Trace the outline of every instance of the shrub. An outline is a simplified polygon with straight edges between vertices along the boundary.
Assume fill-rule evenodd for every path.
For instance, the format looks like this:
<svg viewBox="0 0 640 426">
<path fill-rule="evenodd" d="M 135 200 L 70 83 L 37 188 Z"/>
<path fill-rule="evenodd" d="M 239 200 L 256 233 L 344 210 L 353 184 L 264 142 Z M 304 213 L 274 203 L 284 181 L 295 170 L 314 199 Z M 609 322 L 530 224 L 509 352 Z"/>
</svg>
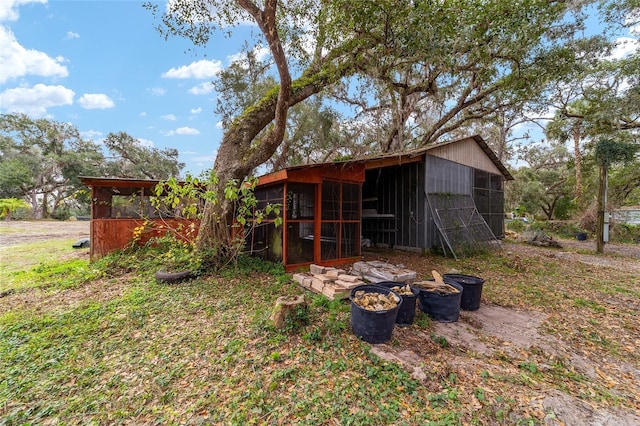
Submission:
<svg viewBox="0 0 640 426">
<path fill-rule="evenodd" d="M 519 233 L 523 232 L 527 227 L 527 224 L 520 220 L 515 219 L 507 223 L 506 227 L 510 230 Z"/>
<path fill-rule="evenodd" d="M 640 243 L 640 225 L 634 225 L 623 223 L 619 223 L 615 222 L 611 224 L 610 233 L 611 240 L 616 242 L 625 243 Z"/>
</svg>

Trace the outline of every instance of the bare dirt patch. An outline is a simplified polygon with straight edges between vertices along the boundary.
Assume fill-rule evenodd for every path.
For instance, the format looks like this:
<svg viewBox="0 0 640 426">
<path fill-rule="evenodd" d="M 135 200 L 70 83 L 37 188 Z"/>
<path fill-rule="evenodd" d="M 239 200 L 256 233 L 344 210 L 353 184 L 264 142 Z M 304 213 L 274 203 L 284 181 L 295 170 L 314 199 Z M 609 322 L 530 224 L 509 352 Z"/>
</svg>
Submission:
<svg viewBox="0 0 640 426">
<path fill-rule="evenodd" d="M 619 360 L 593 358 L 576 350 L 559 339 L 542 331 L 542 326 L 547 316 L 539 312 L 511 309 L 484 303 L 479 311 L 463 312 L 459 321 L 452 323 L 434 323 L 432 337 L 423 332 L 412 333 L 407 329 L 394 329 L 394 338 L 402 344 L 386 344 L 374 345 L 373 352 L 383 359 L 401 364 L 417 379 L 422 381 L 434 392 L 442 391 L 442 387 L 437 384 L 437 380 L 446 379 L 446 373 L 453 373 L 470 386 L 488 386 L 477 377 L 518 377 L 519 369 L 536 368 L 532 373 L 552 371 L 551 362 L 565 362 L 571 365 L 570 370 L 594 382 L 605 382 L 605 387 L 620 398 L 635 398 L 636 408 L 629 411 L 620 408 L 595 405 L 542 380 L 528 394 L 511 383 L 497 383 L 503 389 L 511 387 L 515 399 L 521 404 L 530 405 L 529 414 L 548 425 L 609 425 L 632 426 L 640 424 L 640 386 L 640 369 L 633 365 Z M 432 341 L 439 339 L 451 348 L 445 360 Z M 530 352 L 536 353 L 549 363 L 533 361 Z M 434 369 L 432 364 L 425 364 L 424 359 L 438 360 L 438 367 Z M 469 403 L 480 408 L 482 404 L 472 398 Z M 417 342 L 406 334 L 418 336 L 423 340 Z M 606 372 L 602 364 L 607 364 Z M 425 352 L 425 347 L 432 348 Z"/>
<path fill-rule="evenodd" d="M 450 323 L 431 322 L 430 332 L 419 327 L 395 328 L 392 342 L 374 346 L 373 352 L 382 358 L 402 364 L 416 378 L 423 381 L 434 392 L 441 391 L 449 373 L 469 387 L 513 396 L 514 404 L 524 408 L 524 412 L 546 425 L 640 425 L 640 364 L 636 355 L 640 342 L 637 315 L 640 304 L 640 294 L 632 287 L 617 288 L 617 281 L 640 282 L 640 247 L 636 245 L 606 245 L 604 254 L 595 254 L 595 242 L 561 241 L 562 249 L 537 247 L 519 243 L 505 243 L 497 265 L 483 264 L 482 260 L 458 262 L 437 257 L 390 251 L 371 252 L 369 256 L 416 270 L 419 277 L 428 277 L 431 268 L 444 272 L 463 267 L 461 272 L 487 279 L 480 309 L 472 312 L 462 311 L 458 322 Z M 487 409 L 475 396 L 466 402 L 478 410 Z M 542 299 L 537 304 L 522 303 L 532 297 Z"/>
<path fill-rule="evenodd" d="M 558 241 L 562 248 L 549 252 L 550 255 L 570 261 L 577 261 L 586 264 L 595 266 L 616 268 L 616 269 L 640 272 L 640 244 L 624 244 L 606 243 L 604 247 L 604 253 L 601 254 L 596 252 L 596 242 L 591 240 L 585 241 L 562 239 Z M 513 250 L 514 244 L 504 244 L 506 250 Z M 526 246 L 522 246 L 517 249 L 521 253 L 526 252 Z M 527 238 L 520 238 L 520 242 L 526 242 Z M 539 253 L 539 250 L 531 250 L 530 253 Z"/>
<path fill-rule="evenodd" d="M 22 244 L 54 240 L 80 239 L 89 237 L 90 233 L 90 222 L 86 221 L 67 221 L 63 222 L 57 221 L 0 221 L 0 247 L 8 247 Z"/>
<path fill-rule="evenodd" d="M 67 310 L 89 302 L 102 302 L 121 297 L 130 286 L 129 277 L 121 277 L 116 280 L 102 279 L 87 283 L 77 288 L 51 292 L 46 288 L 34 288 L 27 291 L 19 291 L 0 298 L 0 313 L 19 309 L 34 310 L 37 312 L 54 312 L 59 309 Z"/>
</svg>

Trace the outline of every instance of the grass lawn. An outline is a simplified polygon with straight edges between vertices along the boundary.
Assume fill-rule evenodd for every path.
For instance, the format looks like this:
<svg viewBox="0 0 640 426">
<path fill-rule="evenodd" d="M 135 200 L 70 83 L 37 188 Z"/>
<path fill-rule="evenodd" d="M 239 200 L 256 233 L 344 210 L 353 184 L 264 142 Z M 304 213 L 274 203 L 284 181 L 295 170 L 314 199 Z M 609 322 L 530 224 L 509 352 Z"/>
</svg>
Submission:
<svg viewBox="0 0 640 426">
<path fill-rule="evenodd" d="M 73 257 L 77 254 L 71 246 L 76 241 L 72 239 L 58 240 L 40 241 L 8 247 L 0 247 L 0 291 L 11 288 L 28 285 L 23 279 L 18 279 L 13 282 L 7 282 L 17 276 L 13 272 L 27 272 L 34 266 L 42 264 L 43 265 L 56 262 L 60 259 Z M 87 253 L 86 249 L 81 251 Z"/>
<path fill-rule="evenodd" d="M 534 346 L 517 352 L 495 351 L 490 355 L 479 355 L 454 346 L 433 333 L 434 324 L 419 311 L 413 325 L 396 333 L 388 347 L 412 349 L 425 376 L 421 378 L 399 363 L 382 360 L 368 344 L 357 339 L 350 330 L 350 304 L 305 292 L 309 308 L 282 329 L 275 329 L 268 318 L 278 296 L 304 293 L 278 266 L 245 260 L 239 267 L 179 284 L 158 284 L 153 277 L 155 261 L 124 257 L 91 264 L 84 258 L 45 263 L 37 253 L 46 246 L 16 247 L 16 257 L 2 258 L 2 290 L 10 292 L 0 299 L 0 424 L 66 424 L 397 424 L 553 424 L 555 414 L 540 402 L 552 390 L 585 402 L 596 410 L 619 410 L 632 416 L 640 413 L 640 394 L 636 379 L 640 358 L 638 275 L 634 272 L 571 263 L 542 251 L 529 257 L 501 251 L 458 261 L 435 256 L 402 255 L 408 267 L 446 271 L 451 268 L 483 276 L 488 280 L 482 302 L 529 309 L 549 315 L 544 325 L 545 332 L 572 346 L 589 360 L 599 360 L 593 377 L 574 364 L 571 358 L 552 355 Z M 25 255 L 44 263 L 19 266 Z M 487 340 L 487 346 L 503 344 Z"/>
</svg>

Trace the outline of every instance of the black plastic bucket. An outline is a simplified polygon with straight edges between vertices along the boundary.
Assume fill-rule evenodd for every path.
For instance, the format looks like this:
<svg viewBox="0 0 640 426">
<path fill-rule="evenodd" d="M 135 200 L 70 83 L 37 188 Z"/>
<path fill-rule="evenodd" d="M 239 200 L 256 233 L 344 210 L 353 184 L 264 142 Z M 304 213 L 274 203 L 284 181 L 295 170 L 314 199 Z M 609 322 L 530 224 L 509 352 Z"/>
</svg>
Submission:
<svg viewBox="0 0 640 426">
<path fill-rule="evenodd" d="M 459 292 L 455 293 L 441 294 L 437 292 L 424 290 L 419 287 L 414 287 L 419 290 L 418 297 L 418 303 L 420 310 L 427 314 L 437 322 L 455 322 L 459 319 L 460 304 L 463 291 L 463 287 L 455 281 L 448 279 L 444 279 L 445 283 L 459 290 Z"/>
<path fill-rule="evenodd" d="M 402 326 L 407 326 L 413 323 L 416 312 L 416 302 L 419 291 L 411 286 L 411 294 L 398 294 L 402 299 L 402 303 L 399 309 L 395 324 Z M 390 289 L 394 287 L 403 287 L 407 285 L 401 282 L 385 281 L 374 284 L 376 285 L 385 287 Z"/>
<path fill-rule="evenodd" d="M 461 298 L 460 308 L 464 310 L 473 311 L 479 309 L 480 305 L 482 290 L 485 280 L 479 277 L 475 276 L 459 274 L 444 274 L 442 278 L 447 278 L 455 281 L 463 287 L 463 292 Z"/>
<path fill-rule="evenodd" d="M 350 295 L 351 305 L 351 326 L 355 335 L 365 341 L 373 344 L 386 342 L 390 340 L 399 310 L 403 302 L 401 297 L 386 287 L 374 285 L 364 285 L 353 288 Z M 398 297 L 399 301 L 398 305 L 392 309 L 380 311 L 370 311 L 365 309 L 354 302 L 354 298 L 357 291 L 364 291 L 368 293 L 374 292 L 378 293 L 387 294 L 392 293 Z"/>
</svg>

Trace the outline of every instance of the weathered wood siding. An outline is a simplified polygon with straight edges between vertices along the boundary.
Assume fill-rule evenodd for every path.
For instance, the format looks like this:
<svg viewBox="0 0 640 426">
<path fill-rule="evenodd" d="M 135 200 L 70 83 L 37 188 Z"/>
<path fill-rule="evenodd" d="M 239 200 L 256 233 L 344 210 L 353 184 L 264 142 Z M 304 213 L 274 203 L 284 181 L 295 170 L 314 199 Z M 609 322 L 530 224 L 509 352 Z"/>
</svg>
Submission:
<svg viewBox="0 0 640 426">
<path fill-rule="evenodd" d="M 429 156 L 437 157 L 463 165 L 479 169 L 488 171 L 492 173 L 501 175 L 502 173 L 494 163 L 472 138 L 469 138 L 455 143 L 443 145 L 442 147 L 434 147 L 427 152 Z"/>
<path fill-rule="evenodd" d="M 121 218 L 115 219 L 97 219 L 93 218 L 91 222 L 91 238 L 90 253 L 92 259 L 97 259 L 115 250 L 122 249 L 128 246 L 132 241 L 135 228 L 144 225 L 144 220 L 140 219 L 125 219 Z M 197 235 L 199 221 L 195 221 L 180 219 L 158 219 L 151 221 L 152 225 L 147 226 L 140 237 L 139 244 L 144 244 L 151 238 L 165 235 L 168 230 L 176 230 L 177 234 L 185 240 L 189 240 Z M 188 230 L 192 223 L 195 224 L 193 228 Z"/>
</svg>

